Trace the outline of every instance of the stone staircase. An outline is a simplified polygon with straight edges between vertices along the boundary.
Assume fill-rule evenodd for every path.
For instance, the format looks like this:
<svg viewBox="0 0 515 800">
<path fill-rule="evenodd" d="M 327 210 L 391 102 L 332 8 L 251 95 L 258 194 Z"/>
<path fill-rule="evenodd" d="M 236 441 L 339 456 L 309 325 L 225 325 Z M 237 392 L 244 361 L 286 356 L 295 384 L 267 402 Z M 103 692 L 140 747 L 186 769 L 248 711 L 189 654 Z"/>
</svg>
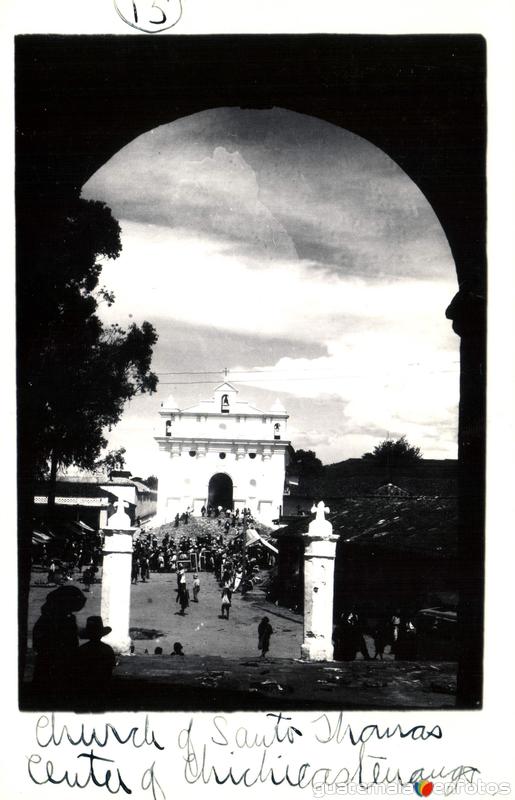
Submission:
<svg viewBox="0 0 515 800">
<path fill-rule="evenodd" d="M 218 526 L 218 519 L 214 518 L 190 517 L 187 524 L 180 522 L 177 528 L 172 521 L 152 528 L 148 528 L 144 533 L 150 533 L 157 536 L 159 543 L 167 533 L 173 539 L 179 538 L 185 536 L 190 537 L 205 536 L 209 534 L 217 536 L 224 532 L 223 525 L 226 519 L 222 517 L 222 525 Z M 236 530 L 231 528 L 232 533 Z"/>
<path fill-rule="evenodd" d="M 163 524 L 154 528 L 147 528 L 145 534 L 150 533 L 157 536 L 159 543 L 167 532 L 172 539 L 180 538 L 181 536 L 193 537 L 210 535 L 217 536 L 224 533 L 225 516 L 217 518 L 198 517 L 190 516 L 187 524 L 180 522 L 178 527 L 175 527 L 173 522 Z M 258 522 L 255 527 L 259 534 L 266 539 L 270 536 L 272 529 Z M 241 527 L 230 528 L 227 537 L 232 538 L 237 532 L 241 531 Z M 221 525 L 217 524 L 221 519 Z"/>
</svg>

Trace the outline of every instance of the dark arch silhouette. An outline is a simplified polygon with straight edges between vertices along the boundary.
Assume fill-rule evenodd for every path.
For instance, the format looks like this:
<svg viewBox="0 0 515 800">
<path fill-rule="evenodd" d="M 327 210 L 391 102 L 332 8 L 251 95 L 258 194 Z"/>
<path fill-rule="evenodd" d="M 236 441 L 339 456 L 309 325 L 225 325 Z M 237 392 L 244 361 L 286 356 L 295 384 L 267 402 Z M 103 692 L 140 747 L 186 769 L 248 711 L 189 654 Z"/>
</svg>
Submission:
<svg viewBox="0 0 515 800">
<path fill-rule="evenodd" d="M 16 36 L 16 151 L 18 398 L 18 454 L 20 526 L 20 620 L 26 615 L 30 571 L 29 554 L 31 515 L 31 441 L 34 425 L 24 399 L 25 367 L 33 337 L 30 309 L 37 297 L 31 277 L 31 266 L 42 258 L 37 246 L 57 210 L 66 206 L 92 174 L 122 147 L 149 129 L 218 105 L 263 108 L 278 106 L 332 122 L 370 141 L 393 159 L 420 188 L 437 215 L 446 234 L 455 262 L 460 290 L 446 311 L 461 339 L 461 370 L 459 431 L 460 503 L 461 653 L 457 703 L 462 707 L 479 707 L 482 694 L 486 359 L 485 310 L 486 256 L 486 43 L 480 35 L 341 36 L 337 35 L 198 36 L 157 38 L 150 36 L 40 36 Z"/>
<path fill-rule="evenodd" d="M 225 473 L 217 473 L 210 478 L 208 489 L 208 504 L 214 507 L 222 506 L 224 510 L 233 508 L 233 482 L 229 475 Z"/>
<path fill-rule="evenodd" d="M 135 137 L 155 127 L 199 111 L 223 105 L 262 108 L 276 106 L 325 119 L 368 139 L 395 160 L 419 187 L 436 212 L 447 235 L 457 266 L 459 282 L 472 270 L 483 286 L 485 211 L 485 41 L 478 36 L 271 36 L 188 37 L 187 41 L 126 36 L 80 37 L 17 37 L 17 94 L 21 101 L 17 106 L 19 189 L 37 197 L 38 187 L 47 194 L 52 179 L 59 195 L 79 189 L 98 168 Z M 248 57 L 240 59 L 242 46 Z"/>
</svg>

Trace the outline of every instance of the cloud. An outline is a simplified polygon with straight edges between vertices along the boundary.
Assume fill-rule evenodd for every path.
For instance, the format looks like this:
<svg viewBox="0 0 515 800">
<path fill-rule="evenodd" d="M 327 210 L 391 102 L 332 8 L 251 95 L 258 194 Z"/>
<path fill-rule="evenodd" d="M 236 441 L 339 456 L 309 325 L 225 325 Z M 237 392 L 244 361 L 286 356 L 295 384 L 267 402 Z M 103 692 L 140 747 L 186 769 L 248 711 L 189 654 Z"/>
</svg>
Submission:
<svg viewBox="0 0 515 800">
<path fill-rule="evenodd" d="M 147 162 L 131 160 L 131 168 L 123 177 L 124 191 L 120 193 L 120 179 L 117 171 L 113 172 L 106 167 L 89 181 L 83 192 L 86 197 L 103 195 L 107 199 L 115 215 L 129 222 L 152 225 L 188 232 L 193 235 L 235 243 L 261 258 L 292 257 L 296 255 L 294 244 L 283 226 L 260 200 L 255 173 L 238 152 L 231 152 L 219 145 L 214 150 L 212 155 L 189 160 L 170 158 L 163 159 L 160 168 L 152 160 L 149 175 Z M 101 180 L 104 169 L 109 177 Z"/>
<path fill-rule="evenodd" d="M 443 451 L 455 453 L 456 409 L 459 396 L 459 371 L 455 352 L 442 350 L 430 363 L 409 361 L 417 343 L 410 339 L 409 346 L 403 348 L 400 342 L 396 343 L 398 360 L 392 359 L 390 349 L 394 342 L 388 339 L 364 339 L 361 347 L 355 348 L 343 337 L 338 343 L 341 347 L 334 355 L 317 359 L 282 359 L 269 368 L 257 385 L 271 392 L 281 393 L 287 410 L 291 407 L 290 397 L 302 398 L 306 401 L 325 400 L 326 404 L 340 406 L 340 418 L 338 424 L 329 427 L 335 434 L 330 447 L 335 450 L 337 439 L 345 438 L 347 447 L 355 435 L 367 435 L 367 441 L 376 443 L 388 433 L 394 436 L 405 435 L 426 451 Z M 322 417 L 324 423 L 322 443 L 327 444 L 327 420 Z M 355 353 L 354 363 L 344 355 L 346 351 Z M 252 384 L 252 377 L 247 377 L 247 386 Z M 308 436 L 304 431 L 303 440 Z"/>
<path fill-rule="evenodd" d="M 105 263 L 101 279 L 117 295 L 114 307 L 101 309 L 106 322 L 152 321 L 161 336 L 153 358 L 158 372 L 216 371 L 228 366 L 231 379 L 243 389 L 245 398 L 267 407 L 279 393 L 290 415 L 294 446 L 315 449 L 328 462 L 369 451 L 388 431 L 393 436 L 405 434 L 428 455 L 455 455 L 458 390 L 458 342 L 443 314 L 456 290 L 455 270 L 445 236 L 426 198 L 386 154 L 349 132 L 316 119 L 279 109 L 267 110 L 213 109 L 158 128 L 134 140 L 107 164 L 84 186 L 84 196 L 106 201 L 122 224 L 123 251 L 118 261 Z M 143 428 L 134 423 L 156 414 L 155 401 L 139 397 L 116 430 L 117 440 L 133 441 L 139 459 L 145 451 Z M 160 394 L 172 391 L 183 406 L 211 393 L 208 385 L 165 387 L 164 375 Z M 148 441 L 147 462 L 154 445 Z"/>
<path fill-rule="evenodd" d="M 427 274 L 447 275 L 454 270 L 449 247 L 437 218 L 420 190 L 384 152 L 357 136 L 320 120 L 280 109 L 265 111 L 243 111 L 239 109 L 213 109 L 156 129 L 130 143 L 88 181 L 83 190 L 85 197 L 103 197 L 118 218 L 188 231 L 193 235 L 232 241 L 262 260 L 293 257 L 318 262 L 337 272 L 387 277 Z"/>
<path fill-rule="evenodd" d="M 170 331 L 166 348 L 155 353 L 164 371 L 177 365 L 172 321 L 194 328 L 197 345 L 190 339 L 189 365 L 196 358 L 191 351 L 204 340 L 202 368 L 212 370 L 230 366 L 232 379 L 241 382 L 248 392 L 251 387 L 285 396 L 287 409 L 291 397 L 340 405 L 339 431 L 347 436 L 344 450 L 359 441 L 373 442 L 369 430 L 406 436 L 430 452 L 435 452 L 435 435 L 446 430 L 446 442 L 454 436 L 458 393 L 457 341 L 443 315 L 454 288 L 449 280 L 372 281 L 337 275 L 311 262 L 277 259 L 264 270 L 260 261 L 238 252 L 218 240 L 198 240 L 187 233 L 123 222 L 124 250 L 118 262 L 107 263 L 102 276 L 118 297 L 114 306 L 106 311 L 106 318 L 119 321 L 130 314 L 137 321 L 147 318 Z M 297 343 L 295 354 L 278 357 L 274 362 L 259 359 L 261 371 L 256 375 L 256 353 L 265 354 L 272 338 L 276 354 L 283 338 L 285 352 L 291 352 L 291 340 Z M 254 341 L 253 359 L 241 361 L 238 337 Z M 342 436 L 335 435 L 329 445 L 326 435 L 321 445 L 324 452 L 334 452 Z M 230 340 L 231 359 L 220 361 L 224 341 Z M 222 343 L 217 355 L 209 359 L 211 338 Z M 436 449 L 454 452 L 454 445 L 440 443 Z M 312 347 L 321 348 L 325 354 L 313 357 Z M 307 423 L 312 412 L 301 412 Z M 298 440 L 310 445 L 303 433 Z M 201 396 L 204 386 L 194 388 Z"/>
<path fill-rule="evenodd" d="M 265 269 L 260 259 L 239 251 L 234 243 L 195 237 L 186 232 L 122 221 L 123 250 L 119 260 L 104 264 L 102 278 L 116 296 L 116 304 L 105 312 L 106 319 L 116 319 L 132 314 L 135 318 L 166 319 L 265 337 L 276 336 L 319 342 L 335 341 L 341 334 L 351 332 L 354 321 L 366 321 L 370 327 L 400 329 L 414 331 L 424 326 L 428 333 L 448 330 L 444 312 L 455 289 L 451 281 L 416 279 L 390 282 L 366 280 L 332 273 L 323 266 L 312 262 L 275 258 Z"/>
</svg>

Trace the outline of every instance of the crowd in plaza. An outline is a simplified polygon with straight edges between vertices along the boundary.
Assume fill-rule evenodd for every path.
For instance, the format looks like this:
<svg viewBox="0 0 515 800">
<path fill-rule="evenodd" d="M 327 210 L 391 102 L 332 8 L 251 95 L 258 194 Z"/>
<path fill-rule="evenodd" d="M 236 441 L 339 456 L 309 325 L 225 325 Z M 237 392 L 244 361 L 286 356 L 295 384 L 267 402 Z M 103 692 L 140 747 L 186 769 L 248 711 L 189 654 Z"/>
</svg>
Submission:
<svg viewBox="0 0 515 800">
<path fill-rule="evenodd" d="M 219 586 L 219 619 L 230 620 L 234 593 L 244 594 L 252 588 L 260 570 L 271 566 L 271 553 L 260 544 L 249 548 L 248 541 L 256 542 L 256 537 L 247 538 L 248 531 L 258 534 L 251 513 L 246 509 L 241 513 L 208 507 L 202 509 L 202 517 L 212 520 L 210 525 L 192 525 L 190 509 L 175 517 L 174 522 L 159 531 L 139 532 L 134 540 L 131 580 L 134 585 L 150 581 L 152 572 L 175 573 L 174 589 L 177 614 L 187 616 L 190 603 L 202 603 L 202 573 L 210 572 Z M 108 691 L 115 658 L 112 649 L 100 640 L 110 631 L 99 617 L 89 617 L 82 637 L 89 641 L 80 647 L 77 626 L 72 612 L 82 607 L 86 598 L 77 587 L 66 585 L 66 580 L 73 579 L 73 570 L 81 571 L 80 579 L 87 593 L 102 565 L 102 538 L 95 536 L 87 542 L 71 542 L 67 550 L 69 577 L 62 569 L 62 561 L 47 557 L 48 581 L 59 587 L 48 595 L 33 631 L 33 647 L 35 655 L 34 685 L 39 690 L 50 692 L 59 684 L 61 692 L 80 681 L 82 698 L 102 704 Z M 413 620 L 398 610 L 378 621 L 373 631 L 354 609 L 343 613 L 333 628 L 334 661 L 352 661 L 357 657 L 383 659 L 386 650 L 394 659 L 415 659 L 417 631 Z M 267 655 L 273 630 L 268 617 L 263 617 L 258 628 L 258 647 L 263 658 Z M 174 642 L 172 655 L 182 657 L 186 654 L 180 642 Z M 163 655 L 162 648 L 156 647 L 154 655 Z M 207 612 L 217 614 L 216 607 Z M 57 579 L 60 568 L 63 579 Z M 136 654 L 133 644 L 130 654 Z"/>
<path fill-rule="evenodd" d="M 72 580 L 75 572 L 82 573 L 82 580 L 87 589 L 94 582 L 102 563 L 102 536 L 98 533 L 91 533 L 90 535 L 77 538 L 65 538 L 61 540 L 35 544 L 32 549 L 32 565 L 38 565 L 47 571 L 47 584 L 60 585 Z"/>
<path fill-rule="evenodd" d="M 260 546 L 250 549 L 244 554 L 245 547 L 244 536 L 247 532 L 256 531 L 255 522 L 249 510 L 245 508 L 242 513 L 208 507 L 203 509 L 203 517 L 218 519 L 219 525 L 214 533 L 209 532 L 193 534 L 179 533 L 177 529 L 182 524 L 182 531 L 186 531 L 190 521 L 190 515 L 188 511 L 176 516 L 171 533 L 166 531 L 160 540 L 154 531 L 141 535 L 135 540 L 132 561 L 131 580 L 133 584 L 150 580 L 150 572 L 166 572 L 177 573 L 181 571 L 198 573 L 203 571 L 212 572 L 219 583 L 225 585 L 230 577 L 232 591 L 245 591 L 252 588 L 259 568 L 271 567 L 271 558 L 268 552 Z"/>
</svg>

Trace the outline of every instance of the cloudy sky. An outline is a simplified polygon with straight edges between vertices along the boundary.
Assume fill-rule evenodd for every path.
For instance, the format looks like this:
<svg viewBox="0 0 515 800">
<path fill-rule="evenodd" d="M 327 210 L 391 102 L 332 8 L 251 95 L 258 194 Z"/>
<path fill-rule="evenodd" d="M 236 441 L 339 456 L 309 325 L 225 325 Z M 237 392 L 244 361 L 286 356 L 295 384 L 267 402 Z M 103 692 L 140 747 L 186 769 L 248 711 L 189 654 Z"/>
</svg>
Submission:
<svg viewBox="0 0 515 800">
<path fill-rule="evenodd" d="M 362 138 L 315 118 L 280 109 L 256 110 L 225 108 L 202 112 L 147 132 L 117 154 L 84 185 L 83 197 L 106 201 L 121 224 L 123 251 L 118 260 L 104 264 L 102 282 L 117 295 L 115 305 L 101 309 L 105 322 L 152 321 L 160 336 L 152 364 L 160 379 L 158 395 L 134 399 L 110 437 L 110 447 L 126 446 L 128 467 L 143 477 L 155 471 L 155 431 L 160 403 L 172 393 L 180 407 L 211 396 L 226 367 L 242 397 L 265 409 L 279 396 L 290 415 L 289 434 L 294 447 L 314 449 L 326 464 L 361 455 L 387 436 L 405 435 L 429 457 L 456 457 L 459 361 L 458 340 L 444 314 L 457 288 L 454 265 L 447 241 L 434 213 L 417 187 L 387 155 Z"/>
</svg>

